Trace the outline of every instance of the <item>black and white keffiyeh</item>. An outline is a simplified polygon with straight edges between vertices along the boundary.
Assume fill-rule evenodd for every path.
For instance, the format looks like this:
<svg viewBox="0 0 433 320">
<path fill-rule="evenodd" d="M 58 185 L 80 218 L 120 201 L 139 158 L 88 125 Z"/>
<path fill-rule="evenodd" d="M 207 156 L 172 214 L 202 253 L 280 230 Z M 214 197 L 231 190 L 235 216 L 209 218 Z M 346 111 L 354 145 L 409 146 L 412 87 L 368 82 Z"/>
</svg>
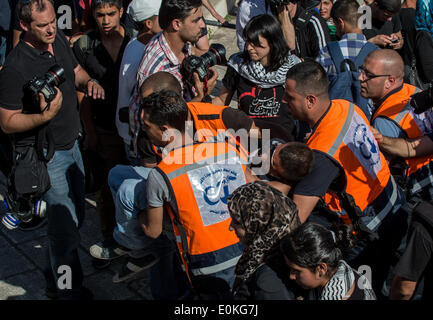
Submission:
<svg viewBox="0 0 433 320">
<path fill-rule="evenodd" d="M 355 272 L 344 260 L 340 260 L 339 264 L 336 272 L 328 282 L 323 288 L 317 288 L 309 292 L 309 300 L 343 300 L 353 285 L 355 280 Z M 364 293 L 364 300 L 375 300 L 376 298 L 374 293 L 372 289 L 366 289 L 371 286 L 367 283 L 365 281 L 369 281 L 364 277 L 362 277 L 364 281 L 364 287 L 363 291 Z"/>
<path fill-rule="evenodd" d="M 256 61 L 245 61 L 242 57 L 242 51 L 231 56 L 227 64 L 227 65 L 231 67 L 244 78 L 263 88 L 271 88 L 279 85 L 283 85 L 286 79 L 286 75 L 289 69 L 295 65 L 302 61 L 295 55 L 289 54 L 285 58 L 283 63 L 278 70 L 274 71 L 266 72 L 265 68 L 260 62 Z"/>
</svg>

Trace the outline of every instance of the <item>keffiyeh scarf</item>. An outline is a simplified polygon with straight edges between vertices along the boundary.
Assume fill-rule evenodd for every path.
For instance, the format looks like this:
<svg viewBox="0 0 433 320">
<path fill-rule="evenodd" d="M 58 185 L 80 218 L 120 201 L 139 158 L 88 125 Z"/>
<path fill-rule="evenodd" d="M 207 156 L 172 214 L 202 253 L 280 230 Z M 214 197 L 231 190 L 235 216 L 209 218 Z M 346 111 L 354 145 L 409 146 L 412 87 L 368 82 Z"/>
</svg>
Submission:
<svg viewBox="0 0 433 320">
<path fill-rule="evenodd" d="M 301 61 L 297 56 L 290 54 L 287 55 L 283 63 L 278 70 L 274 71 L 266 72 L 265 68 L 260 62 L 256 61 L 245 61 L 242 57 L 243 52 L 239 52 L 239 53 L 232 55 L 228 61 L 227 65 L 231 67 L 244 78 L 263 88 L 271 88 L 285 83 L 287 71 L 291 68 L 296 64 L 300 63 Z"/>
<path fill-rule="evenodd" d="M 241 225 L 245 230 L 246 247 L 241 257 L 236 266 L 235 272 L 236 276 L 242 280 L 248 279 L 264 262 L 265 256 L 277 242 L 300 224 L 297 207 L 291 199 L 279 191 L 263 181 L 256 181 L 256 182 L 245 184 L 234 191 L 228 199 L 228 206 L 231 215 L 235 222 Z"/>
<path fill-rule="evenodd" d="M 309 300 L 343 300 L 353 285 L 355 280 L 355 276 L 354 271 L 344 260 L 340 260 L 339 264 L 336 272 L 328 282 L 323 288 L 317 288 L 310 291 L 309 296 Z M 364 300 L 375 300 L 375 296 L 373 291 L 367 288 L 369 284 L 364 282 Z M 364 281 L 368 280 L 364 277 Z"/>
</svg>

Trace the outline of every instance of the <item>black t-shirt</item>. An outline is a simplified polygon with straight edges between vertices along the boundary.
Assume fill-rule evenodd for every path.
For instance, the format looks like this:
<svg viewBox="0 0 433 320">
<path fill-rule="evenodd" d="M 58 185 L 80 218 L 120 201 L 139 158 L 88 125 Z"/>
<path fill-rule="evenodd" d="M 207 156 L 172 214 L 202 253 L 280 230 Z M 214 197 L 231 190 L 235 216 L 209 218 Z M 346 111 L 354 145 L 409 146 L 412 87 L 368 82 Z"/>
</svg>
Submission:
<svg viewBox="0 0 433 320">
<path fill-rule="evenodd" d="M 423 299 L 427 300 L 431 300 L 433 296 L 433 264 L 432 260 L 433 246 L 433 240 L 431 232 L 426 228 L 424 224 L 415 220 L 412 222 L 409 233 L 406 249 L 395 268 L 394 273 L 398 276 L 410 281 L 419 282 L 420 278 L 424 275 L 424 284 Z"/>
<path fill-rule="evenodd" d="M 293 192 L 293 194 L 308 196 L 314 196 L 321 197 L 325 195 L 330 186 L 341 174 L 340 167 L 332 160 L 328 156 L 321 152 L 313 149 L 314 155 L 313 168 L 311 172 L 295 185 Z"/>
<path fill-rule="evenodd" d="M 18 44 L 10 53 L 6 59 L 4 67 L 0 72 L 0 106 L 9 110 L 18 110 L 22 109 L 24 113 L 39 113 L 40 109 L 39 104 L 33 96 L 28 92 L 23 90 L 24 86 L 35 76 L 42 76 L 53 66 L 57 64 L 64 69 L 64 76 L 65 80 L 59 87 L 63 95 L 63 101 L 62 106 L 57 114 L 50 122 L 50 126 L 53 133 L 56 150 L 61 150 L 70 149 L 73 145 L 79 134 L 80 124 L 75 87 L 75 75 L 74 70 L 78 64 L 74 56 L 67 40 L 62 32 L 58 30 L 53 46 L 54 57 L 48 51 L 42 52 L 26 44 L 22 39 Z M 29 131 L 15 134 L 16 143 L 18 146 L 32 144 L 37 130 L 34 129 Z"/>
<path fill-rule="evenodd" d="M 228 66 L 226 73 L 222 81 L 224 86 L 229 90 L 237 93 L 239 104 L 239 109 L 245 112 L 251 119 L 258 119 L 277 124 L 283 127 L 286 131 L 288 135 L 292 135 L 294 130 L 294 122 L 287 104 L 282 102 L 284 94 L 284 85 L 278 85 L 272 88 L 262 88 L 239 75 L 232 67 Z"/>
<path fill-rule="evenodd" d="M 54 8 L 56 15 L 57 22 L 58 28 L 62 30 L 67 36 L 72 36 L 72 22 L 76 19 L 77 15 L 76 11 L 75 2 L 74 0 L 54 0 Z M 19 20 L 18 13 L 17 11 L 14 17 L 14 21 L 13 28 L 16 30 L 23 31 L 20 25 Z"/>
<path fill-rule="evenodd" d="M 93 120 L 96 125 L 107 130 L 117 132 L 115 121 L 115 117 L 117 105 L 119 76 L 120 67 L 125 47 L 133 36 L 133 31 L 124 27 L 125 31 L 125 35 L 118 54 L 116 62 L 113 60 L 100 39 L 100 35 L 98 30 L 89 31 L 83 38 L 87 36 L 89 40 L 87 50 L 83 51 L 80 45 L 80 39 L 74 43 L 73 50 L 75 56 L 82 67 L 87 71 L 91 78 L 96 79 L 105 90 L 105 99 L 92 100 Z"/>
<path fill-rule="evenodd" d="M 412 8 L 401 8 L 398 14 L 401 22 L 402 31 L 402 35 L 404 40 L 404 44 L 402 48 L 399 52 L 403 59 L 405 64 L 410 66 L 412 57 L 415 51 L 415 40 L 416 36 L 415 21 L 415 16 L 416 10 Z"/>
<path fill-rule="evenodd" d="M 363 29 L 363 33 L 367 39 L 367 40 L 377 35 L 381 34 L 390 36 L 391 34 L 399 32 L 402 28 L 400 19 L 398 14 L 397 14 L 395 15 L 394 15 L 391 21 L 387 21 L 383 22 L 375 19 L 372 19 L 372 28 L 370 29 Z"/>
<path fill-rule="evenodd" d="M 236 131 L 243 128 L 249 131 L 251 128 L 253 121 L 249 118 L 242 112 L 230 107 L 226 107 L 222 112 L 222 121 L 225 127 L 229 129 Z M 156 154 L 153 146 L 150 142 L 146 134 L 143 130 L 139 130 L 137 141 L 140 158 L 144 163 L 159 163 L 161 159 L 159 155 Z"/>
</svg>

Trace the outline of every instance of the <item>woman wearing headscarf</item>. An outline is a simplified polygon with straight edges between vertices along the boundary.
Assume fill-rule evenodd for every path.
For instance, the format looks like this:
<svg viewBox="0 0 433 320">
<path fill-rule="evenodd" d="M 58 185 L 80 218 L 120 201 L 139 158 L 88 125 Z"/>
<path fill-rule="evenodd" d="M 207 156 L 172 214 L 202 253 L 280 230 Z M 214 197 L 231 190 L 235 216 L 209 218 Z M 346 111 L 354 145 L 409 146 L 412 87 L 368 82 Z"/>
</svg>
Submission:
<svg viewBox="0 0 433 320">
<path fill-rule="evenodd" d="M 256 181 L 242 186 L 235 190 L 228 199 L 228 207 L 232 220 L 230 229 L 234 230 L 240 240 L 245 246 L 244 252 L 237 264 L 235 270 L 236 278 L 233 290 L 234 298 L 238 300 L 280 300 L 295 299 L 293 293 L 286 287 L 285 283 L 290 286 L 284 261 L 278 251 L 278 244 L 281 239 L 300 224 L 297 207 L 291 199 L 275 188 L 262 181 Z"/>
</svg>

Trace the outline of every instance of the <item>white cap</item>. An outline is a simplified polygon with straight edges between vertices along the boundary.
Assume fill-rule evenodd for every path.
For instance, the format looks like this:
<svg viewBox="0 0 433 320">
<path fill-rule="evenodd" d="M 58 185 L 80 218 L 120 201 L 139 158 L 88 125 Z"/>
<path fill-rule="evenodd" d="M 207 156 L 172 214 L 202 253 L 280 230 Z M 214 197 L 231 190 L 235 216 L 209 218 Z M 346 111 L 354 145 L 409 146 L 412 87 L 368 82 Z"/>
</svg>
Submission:
<svg viewBox="0 0 433 320">
<path fill-rule="evenodd" d="M 153 16 L 158 15 L 162 0 L 133 0 L 128 7 L 127 12 L 135 22 L 141 22 Z"/>
</svg>

